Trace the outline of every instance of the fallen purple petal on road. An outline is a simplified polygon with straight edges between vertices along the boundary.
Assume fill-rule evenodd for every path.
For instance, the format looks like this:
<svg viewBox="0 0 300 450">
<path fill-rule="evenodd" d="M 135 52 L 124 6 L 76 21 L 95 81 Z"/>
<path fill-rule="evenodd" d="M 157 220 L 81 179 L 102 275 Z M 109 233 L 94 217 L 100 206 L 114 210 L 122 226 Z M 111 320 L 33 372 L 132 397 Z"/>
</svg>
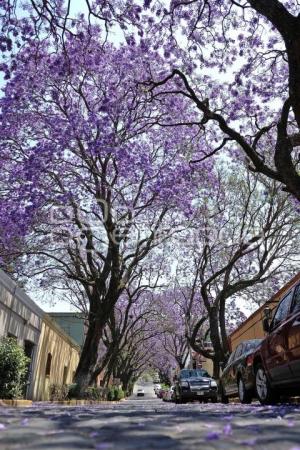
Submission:
<svg viewBox="0 0 300 450">
<path fill-rule="evenodd" d="M 223 434 L 227 436 L 233 435 L 232 434 L 232 428 L 231 424 L 226 424 L 223 429 Z"/>
<path fill-rule="evenodd" d="M 244 440 L 239 442 L 239 444 L 247 446 L 255 446 L 257 442 L 257 440 L 255 439 L 250 439 L 248 440 Z"/>
<path fill-rule="evenodd" d="M 98 432 L 91 432 L 89 436 L 93 438 L 94 437 L 96 437 L 100 435 L 100 433 Z"/>
<path fill-rule="evenodd" d="M 220 438 L 220 434 L 217 432 L 212 432 L 206 435 L 206 439 L 207 441 L 218 440 Z"/>
<path fill-rule="evenodd" d="M 4 424 L 0 423 L 0 430 L 2 430 L 6 429 L 6 426 Z"/>
<path fill-rule="evenodd" d="M 232 420 L 233 419 L 233 415 L 226 415 L 228 416 L 224 416 L 223 419 L 224 420 Z"/>
<path fill-rule="evenodd" d="M 28 424 L 29 420 L 30 419 L 26 418 L 22 420 L 21 423 L 22 426 L 26 426 Z"/>
<path fill-rule="evenodd" d="M 96 444 L 96 450 L 104 450 L 112 448 L 112 444 L 111 443 L 107 443 L 103 442 L 103 443 Z"/>
</svg>

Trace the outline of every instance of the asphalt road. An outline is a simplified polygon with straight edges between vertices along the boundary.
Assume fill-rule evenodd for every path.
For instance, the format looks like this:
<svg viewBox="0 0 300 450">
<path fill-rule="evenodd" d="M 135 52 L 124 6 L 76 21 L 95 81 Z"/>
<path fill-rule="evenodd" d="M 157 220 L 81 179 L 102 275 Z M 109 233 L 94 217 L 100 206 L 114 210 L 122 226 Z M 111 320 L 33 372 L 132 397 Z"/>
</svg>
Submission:
<svg viewBox="0 0 300 450">
<path fill-rule="evenodd" d="M 276 407 L 263 407 L 257 404 L 247 406 L 236 404 L 225 405 L 219 404 L 196 404 L 176 405 L 153 398 L 151 391 L 142 399 L 134 397 L 118 404 L 90 406 L 65 407 L 46 404 L 37 404 L 30 408 L 14 409 L 0 409 L 0 450 L 85 450 L 89 449 L 104 450 L 140 450 L 161 449 L 180 450 L 223 449 L 300 450 L 300 407 L 296 405 L 280 405 Z"/>
</svg>

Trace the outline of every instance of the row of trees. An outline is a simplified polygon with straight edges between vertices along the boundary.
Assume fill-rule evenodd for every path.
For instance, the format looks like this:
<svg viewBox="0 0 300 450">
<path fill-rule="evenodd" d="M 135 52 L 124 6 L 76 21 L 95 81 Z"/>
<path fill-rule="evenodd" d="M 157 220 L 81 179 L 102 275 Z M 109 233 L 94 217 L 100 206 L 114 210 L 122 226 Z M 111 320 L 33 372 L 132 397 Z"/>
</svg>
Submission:
<svg viewBox="0 0 300 450">
<path fill-rule="evenodd" d="M 299 221 L 297 214 L 299 195 L 299 178 L 296 62 L 293 55 L 298 26 L 297 5 L 293 3 L 246 1 L 243 5 L 229 0 L 221 1 L 171 2 L 169 9 L 161 9 L 157 2 L 145 2 L 144 9 L 135 4 L 87 2 L 87 13 L 76 17 L 71 4 L 28 1 L 28 9 L 19 17 L 18 0 L 1 2 L 3 27 L 1 39 L 4 61 L 1 67 L 7 81 L 1 98 L 0 241 L 1 267 L 26 280 L 35 279 L 43 287 L 62 292 L 86 314 L 88 330 L 76 376 L 82 390 L 94 382 L 98 374 L 105 369 L 107 381 L 112 376 L 120 378 L 126 388 L 150 364 L 162 370 L 162 360 L 170 370 L 175 365 L 184 367 L 191 348 L 214 360 L 214 375 L 218 377 L 219 363 L 228 357 L 227 330 L 244 316 L 237 306 L 238 300 L 261 302 L 296 270 Z M 122 30 L 124 41 L 115 46 L 110 42 L 110 31 Z M 214 350 L 209 352 L 203 343 L 209 338 Z M 235 314 L 227 313 L 229 301 Z M 216 69 L 227 76 L 215 77 Z"/>
</svg>

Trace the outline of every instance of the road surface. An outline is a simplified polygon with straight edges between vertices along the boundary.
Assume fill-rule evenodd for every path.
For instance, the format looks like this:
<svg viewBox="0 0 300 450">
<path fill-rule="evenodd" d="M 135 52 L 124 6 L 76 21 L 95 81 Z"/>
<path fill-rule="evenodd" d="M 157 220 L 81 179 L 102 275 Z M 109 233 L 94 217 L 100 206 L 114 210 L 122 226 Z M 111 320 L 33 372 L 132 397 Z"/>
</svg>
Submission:
<svg viewBox="0 0 300 450">
<path fill-rule="evenodd" d="M 197 404 L 175 405 L 171 403 L 165 403 L 153 397 L 151 391 L 145 398 L 132 398 L 117 404 L 90 406 L 65 407 L 46 404 L 37 404 L 30 408 L 14 409 L 0 409 L 0 450 L 86 450 L 90 449 L 101 450 L 149 450 L 153 449 L 184 450 L 244 449 L 267 450 L 300 450 L 300 407 L 296 405 L 280 405 L 276 407 L 263 407 L 258 404 L 250 405 L 228 404 Z"/>
</svg>

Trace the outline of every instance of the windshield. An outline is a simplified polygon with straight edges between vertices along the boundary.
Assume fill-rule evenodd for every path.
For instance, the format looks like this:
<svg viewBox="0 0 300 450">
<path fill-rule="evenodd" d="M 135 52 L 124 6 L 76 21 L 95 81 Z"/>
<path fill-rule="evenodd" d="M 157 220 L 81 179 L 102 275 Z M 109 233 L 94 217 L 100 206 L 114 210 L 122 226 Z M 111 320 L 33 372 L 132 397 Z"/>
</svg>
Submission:
<svg viewBox="0 0 300 450">
<path fill-rule="evenodd" d="M 181 378 L 198 377 L 210 377 L 210 376 L 207 371 L 200 369 L 195 369 L 191 370 L 187 369 L 185 369 L 181 371 L 180 376 Z"/>
</svg>

